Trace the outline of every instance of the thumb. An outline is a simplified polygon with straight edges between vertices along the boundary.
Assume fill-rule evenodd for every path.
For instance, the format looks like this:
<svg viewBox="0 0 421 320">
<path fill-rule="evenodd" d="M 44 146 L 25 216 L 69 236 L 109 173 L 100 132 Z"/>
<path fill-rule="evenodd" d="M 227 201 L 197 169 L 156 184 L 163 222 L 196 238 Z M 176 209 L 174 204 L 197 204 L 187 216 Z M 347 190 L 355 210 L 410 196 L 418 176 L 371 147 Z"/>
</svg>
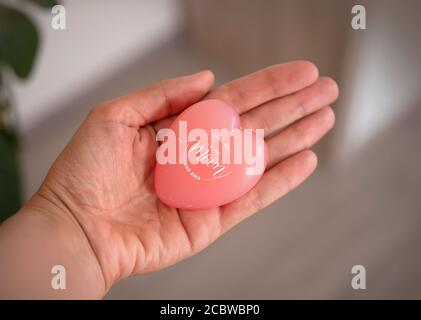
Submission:
<svg viewBox="0 0 421 320">
<path fill-rule="evenodd" d="M 210 71 L 206 70 L 191 75 L 165 80 L 145 88 L 108 102 L 104 106 L 99 108 L 104 108 L 100 114 L 104 117 L 113 118 L 112 120 L 116 121 L 121 120 L 130 125 L 140 127 L 180 112 L 192 104 L 198 101 L 206 95 L 210 89 L 214 80 L 214 74 Z M 115 118 L 121 117 L 122 119 Z"/>
</svg>

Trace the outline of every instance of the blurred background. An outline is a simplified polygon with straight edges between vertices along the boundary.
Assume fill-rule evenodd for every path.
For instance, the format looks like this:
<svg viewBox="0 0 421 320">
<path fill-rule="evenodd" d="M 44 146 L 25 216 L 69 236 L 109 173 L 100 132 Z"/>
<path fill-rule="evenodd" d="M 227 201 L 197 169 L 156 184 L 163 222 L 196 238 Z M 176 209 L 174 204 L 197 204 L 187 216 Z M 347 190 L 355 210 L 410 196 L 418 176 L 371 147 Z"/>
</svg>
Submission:
<svg viewBox="0 0 421 320">
<path fill-rule="evenodd" d="M 101 102 L 162 79 L 208 69 L 215 71 L 218 84 L 271 64 L 306 58 L 317 64 L 321 74 L 336 78 L 342 94 L 334 106 L 337 118 L 336 127 L 316 149 L 319 156 L 319 167 L 316 173 L 298 189 L 238 226 L 197 256 L 162 271 L 125 280 L 112 288 L 107 297 L 114 299 L 195 298 L 247 299 L 314 298 L 364 299 L 383 298 L 421 298 L 421 89 L 421 2 L 417 0 L 372 0 L 368 1 L 308 0 L 222 0 L 59 0 L 66 10 L 66 30 L 54 30 L 51 26 L 51 7 L 56 1 L 30 0 L 0 0 L 0 61 L 2 69 L 1 93 L 2 139 L 0 143 L 1 201 L 3 208 L 12 208 L 35 192 L 54 160 L 69 140 L 91 107 Z M 367 290 L 353 290 L 351 269 L 354 265 L 363 265 L 367 272 Z M 353 30 L 351 8 L 357 4 L 365 5 L 367 30 Z M 10 17 L 10 7 L 30 18 L 36 30 L 36 36 L 28 23 L 16 24 Z M 32 65 L 30 57 L 18 57 L 9 46 L 35 53 Z M 36 42 L 25 42 L 20 34 L 26 30 Z M 22 190 L 20 200 L 12 190 Z"/>
</svg>

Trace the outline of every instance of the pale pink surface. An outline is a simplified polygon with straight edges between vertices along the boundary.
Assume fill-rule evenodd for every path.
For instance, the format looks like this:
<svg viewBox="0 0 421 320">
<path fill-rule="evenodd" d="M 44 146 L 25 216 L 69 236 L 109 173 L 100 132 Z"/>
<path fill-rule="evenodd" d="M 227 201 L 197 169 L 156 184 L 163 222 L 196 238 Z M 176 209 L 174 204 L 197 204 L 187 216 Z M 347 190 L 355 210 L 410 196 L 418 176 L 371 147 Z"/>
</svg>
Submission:
<svg viewBox="0 0 421 320">
<path fill-rule="evenodd" d="M 202 178 L 212 177 L 212 169 L 203 164 L 198 164 L 189 166 L 200 175 L 201 179 L 197 180 L 190 176 L 183 164 L 166 164 L 164 165 L 157 163 L 155 170 L 155 189 L 160 200 L 168 205 L 176 208 L 196 210 L 217 207 L 229 203 L 243 195 L 253 187 L 260 178 L 262 174 L 256 175 L 246 175 L 247 163 L 236 164 L 232 163 L 225 165 L 230 174 L 222 178 L 206 181 Z M 173 123 L 170 128 L 176 132 L 178 137 L 179 121 L 183 120 L 187 121 L 188 131 L 197 128 L 205 129 L 210 137 L 210 129 L 227 129 L 240 128 L 240 121 L 239 116 L 231 106 L 224 102 L 219 100 L 204 100 L 193 105 L 180 114 Z M 266 145 L 263 139 L 257 138 L 257 146 L 253 146 L 253 152 L 257 152 L 257 156 L 267 159 L 266 152 Z"/>
</svg>

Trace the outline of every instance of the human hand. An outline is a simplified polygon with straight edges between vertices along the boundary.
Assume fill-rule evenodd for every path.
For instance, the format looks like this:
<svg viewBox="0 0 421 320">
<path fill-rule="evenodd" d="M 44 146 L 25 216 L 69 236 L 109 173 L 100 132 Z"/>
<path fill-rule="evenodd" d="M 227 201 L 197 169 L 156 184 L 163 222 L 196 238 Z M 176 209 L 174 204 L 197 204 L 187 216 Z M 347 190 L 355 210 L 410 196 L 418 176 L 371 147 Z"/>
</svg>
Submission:
<svg viewBox="0 0 421 320">
<path fill-rule="evenodd" d="M 304 181 L 315 169 L 317 162 L 315 154 L 308 149 L 333 127 L 334 115 L 329 105 L 337 98 L 338 88 L 334 81 L 328 78 L 319 78 L 317 68 L 310 63 L 302 61 L 273 66 L 230 82 L 210 91 L 213 81 L 212 73 L 207 71 L 189 76 L 168 80 L 131 94 L 102 104 L 94 108 L 54 164 L 41 187 L 27 206 L 50 210 L 58 210 L 74 221 L 81 231 L 83 242 L 93 254 L 89 260 L 92 265 L 98 267 L 103 277 L 103 295 L 118 280 L 132 275 L 159 270 L 199 252 L 232 227 L 284 195 Z M 154 189 L 154 175 L 155 153 L 157 147 L 156 132 L 161 128 L 168 127 L 176 115 L 195 102 L 208 98 L 221 99 L 234 106 L 240 115 L 243 128 L 263 128 L 267 136 L 268 154 L 268 167 L 258 184 L 245 195 L 231 203 L 214 209 L 198 211 L 186 211 L 168 207 L 157 198 Z"/>
</svg>

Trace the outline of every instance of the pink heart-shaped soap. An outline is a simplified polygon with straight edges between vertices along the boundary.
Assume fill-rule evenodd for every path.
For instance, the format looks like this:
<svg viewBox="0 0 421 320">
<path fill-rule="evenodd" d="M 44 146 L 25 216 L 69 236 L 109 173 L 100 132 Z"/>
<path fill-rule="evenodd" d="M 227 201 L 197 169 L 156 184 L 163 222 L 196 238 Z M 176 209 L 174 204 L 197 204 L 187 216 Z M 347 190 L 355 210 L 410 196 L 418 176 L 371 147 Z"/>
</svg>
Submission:
<svg viewBox="0 0 421 320">
<path fill-rule="evenodd" d="M 158 132 L 157 139 L 163 141 L 156 153 L 157 161 L 155 169 L 155 191 L 162 202 L 172 207 L 191 210 L 208 209 L 226 204 L 240 197 L 253 188 L 262 175 L 266 166 L 267 152 L 263 136 L 250 131 L 246 132 L 240 126 L 240 119 L 234 108 L 221 100 L 204 100 L 189 107 L 176 118 L 169 129 Z M 228 132 L 234 134 L 224 136 L 222 132 Z M 208 137 L 203 136 L 204 132 Z"/>
</svg>

